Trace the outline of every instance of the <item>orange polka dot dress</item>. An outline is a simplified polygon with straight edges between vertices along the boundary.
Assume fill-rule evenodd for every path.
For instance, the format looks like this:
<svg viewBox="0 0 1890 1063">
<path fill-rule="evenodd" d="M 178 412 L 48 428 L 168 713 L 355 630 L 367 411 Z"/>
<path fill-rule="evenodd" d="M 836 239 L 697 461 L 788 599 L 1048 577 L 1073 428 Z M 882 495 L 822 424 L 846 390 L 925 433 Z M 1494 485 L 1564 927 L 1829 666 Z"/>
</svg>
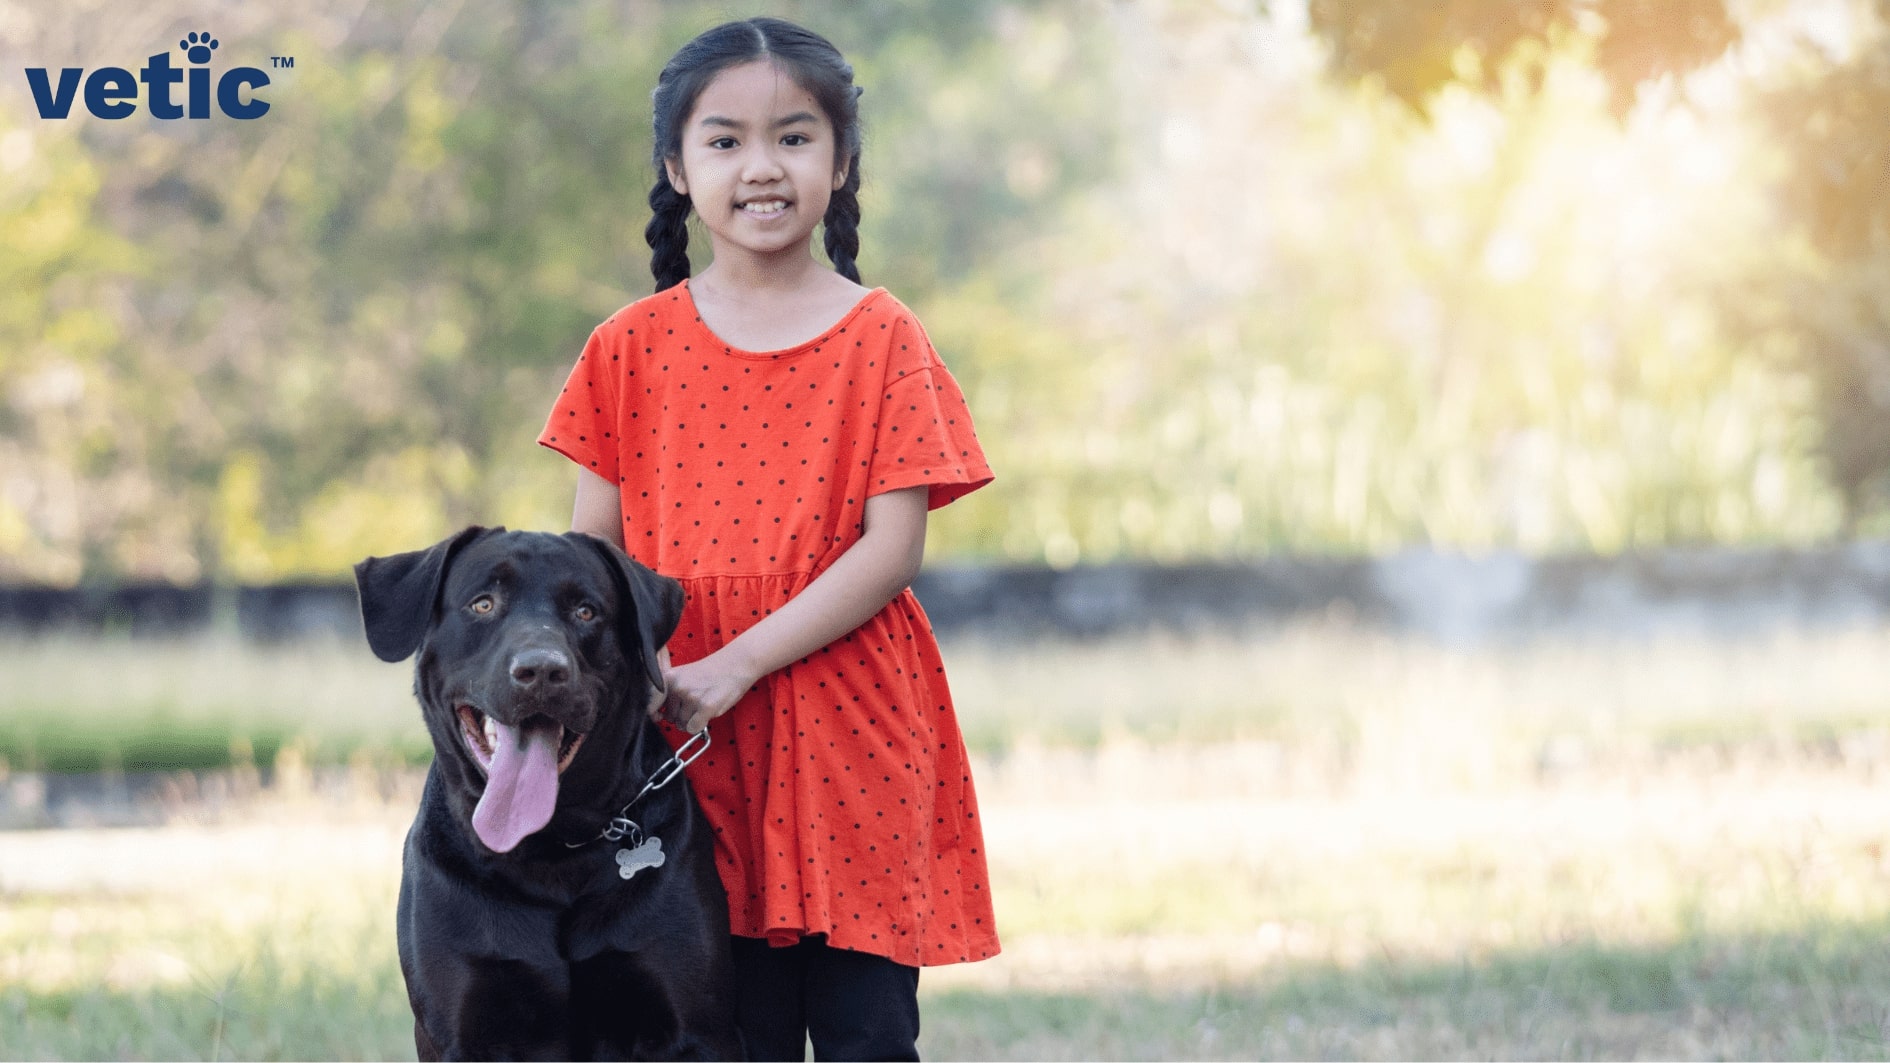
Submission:
<svg viewBox="0 0 1890 1063">
<path fill-rule="evenodd" d="M 887 491 L 924 485 L 934 509 L 992 480 L 961 393 L 911 312 L 883 289 L 875 289 L 821 336 L 793 348 L 755 353 L 726 345 L 701 322 L 686 282 L 622 309 L 594 330 L 538 440 L 620 487 L 627 551 L 648 567 L 682 581 L 687 605 L 669 648 L 676 665 L 699 659 L 724 645 L 809 584 L 860 537 L 866 498 Z M 833 644 L 767 676 L 711 728 L 714 744 L 687 772 L 716 838 L 717 864 L 728 893 L 733 933 L 790 945 L 804 935 L 826 934 L 829 944 L 919 967 L 981 959 L 998 953 L 979 816 L 967 759 L 931 624 L 908 589 L 860 627 Z M 673 745 L 685 736 L 664 725 Z"/>
</svg>

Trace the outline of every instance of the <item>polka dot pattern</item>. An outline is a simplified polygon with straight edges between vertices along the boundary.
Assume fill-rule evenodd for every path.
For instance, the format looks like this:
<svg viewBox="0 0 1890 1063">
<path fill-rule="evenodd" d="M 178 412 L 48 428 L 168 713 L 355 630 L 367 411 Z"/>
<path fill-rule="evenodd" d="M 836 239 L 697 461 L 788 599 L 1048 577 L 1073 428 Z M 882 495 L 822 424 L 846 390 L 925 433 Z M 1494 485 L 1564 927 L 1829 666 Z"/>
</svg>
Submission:
<svg viewBox="0 0 1890 1063">
<path fill-rule="evenodd" d="M 875 289 L 823 335 L 791 349 L 754 353 L 725 344 L 701 322 L 685 283 L 621 309 L 593 332 L 538 441 L 621 486 L 628 551 L 648 566 L 683 581 L 687 604 L 669 649 L 677 664 L 702 658 L 797 594 L 858 539 L 867 497 L 923 485 L 933 509 L 991 481 L 962 394 L 912 313 L 883 289 Z M 687 772 L 712 827 L 735 934 L 783 941 L 823 932 L 831 944 L 921 966 L 976 960 L 998 952 L 975 794 L 934 633 L 916 599 L 906 590 L 852 634 L 765 678 L 715 726 L 716 743 Z"/>
</svg>

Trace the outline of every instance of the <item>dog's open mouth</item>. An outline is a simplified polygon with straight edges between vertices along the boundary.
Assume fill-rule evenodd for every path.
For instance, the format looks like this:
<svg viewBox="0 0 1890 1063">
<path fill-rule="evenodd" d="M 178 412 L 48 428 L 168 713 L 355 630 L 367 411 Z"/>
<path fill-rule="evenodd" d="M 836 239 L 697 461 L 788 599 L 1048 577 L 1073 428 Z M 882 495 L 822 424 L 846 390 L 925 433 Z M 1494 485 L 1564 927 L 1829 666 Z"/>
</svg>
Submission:
<svg viewBox="0 0 1890 1063">
<path fill-rule="evenodd" d="M 508 728 L 468 703 L 455 706 L 463 738 L 482 771 L 489 773 L 497 746 L 502 739 L 502 731 L 512 731 L 503 738 L 524 742 L 532 732 L 559 725 L 543 715 L 529 717 L 516 729 Z M 559 727 L 556 767 L 560 775 L 568 768 L 586 737 L 580 733 Z"/>
<path fill-rule="evenodd" d="M 504 723 L 463 702 L 455 707 L 464 740 L 487 780 L 470 819 L 475 834 L 494 852 L 505 853 L 548 824 L 556 810 L 560 776 L 573 759 L 584 738 L 545 715 L 530 715 L 516 725 Z"/>
</svg>

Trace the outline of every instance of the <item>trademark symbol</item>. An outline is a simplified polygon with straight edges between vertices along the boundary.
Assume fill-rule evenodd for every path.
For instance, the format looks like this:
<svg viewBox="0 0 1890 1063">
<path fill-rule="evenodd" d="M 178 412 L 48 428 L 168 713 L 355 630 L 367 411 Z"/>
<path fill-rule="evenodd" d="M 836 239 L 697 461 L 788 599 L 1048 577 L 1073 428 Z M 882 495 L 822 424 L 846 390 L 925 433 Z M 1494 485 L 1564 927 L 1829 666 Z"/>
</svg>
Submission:
<svg viewBox="0 0 1890 1063">
<path fill-rule="evenodd" d="M 295 60 L 293 56 L 271 56 L 270 59 L 273 68 L 293 68 L 295 64 Z"/>
</svg>

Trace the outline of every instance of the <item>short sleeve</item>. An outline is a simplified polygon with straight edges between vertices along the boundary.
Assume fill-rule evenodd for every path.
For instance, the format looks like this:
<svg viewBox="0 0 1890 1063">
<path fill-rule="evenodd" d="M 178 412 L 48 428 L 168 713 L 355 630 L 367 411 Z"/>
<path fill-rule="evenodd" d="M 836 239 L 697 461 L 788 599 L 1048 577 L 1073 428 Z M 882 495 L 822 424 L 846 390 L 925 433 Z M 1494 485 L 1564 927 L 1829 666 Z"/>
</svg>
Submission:
<svg viewBox="0 0 1890 1063">
<path fill-rule="evenodd" d="M 901 319 L 893 327 L 888 354 L 888 368 L 869 473 L 868 496 L 921 485 L 928 486 L 928 509 L 936 509 L 992 481 L 994 477 L 978 442 L 964 395 L 915 320 Z"/>
<path fill-rule="evenodd" d="M 621 353 L 610 350 L 602 335 L 602 325 L 591 336 L 558 397 L 537 442 L 558 452 L 613 484 L 620 482 L 616 427 L 618 418 L 616 376 L 610 368 Z"/>
</svg>

